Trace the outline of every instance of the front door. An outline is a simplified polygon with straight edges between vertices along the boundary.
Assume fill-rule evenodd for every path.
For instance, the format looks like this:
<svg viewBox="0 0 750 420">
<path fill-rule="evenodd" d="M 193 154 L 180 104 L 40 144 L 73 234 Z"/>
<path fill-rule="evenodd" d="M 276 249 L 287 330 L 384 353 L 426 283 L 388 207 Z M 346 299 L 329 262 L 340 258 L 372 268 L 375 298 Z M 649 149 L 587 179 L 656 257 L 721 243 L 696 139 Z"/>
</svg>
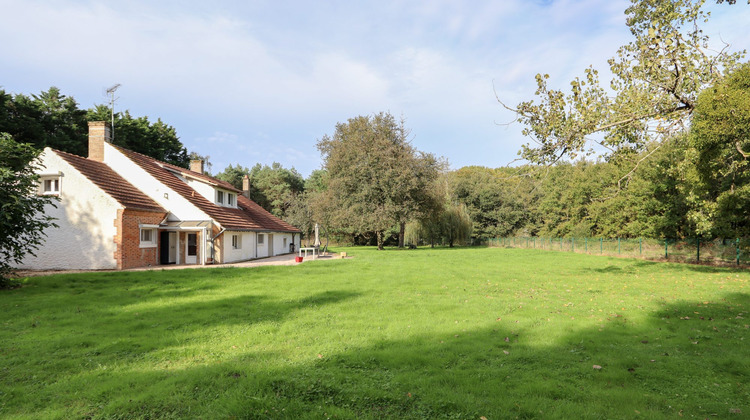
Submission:
<svg viewBox="0 0 750 420">
<path fill-rule="evenodd" d="M 274 245 L 273 234 L 268 234 L 268 256 L 270 257 L 274 256 Z"/>
<path fill-rule="evenodd" d="M 186 259 L 185 264 L 197 264 L 197 233 L 187 233 L 186 252 Z"/>
</svg>

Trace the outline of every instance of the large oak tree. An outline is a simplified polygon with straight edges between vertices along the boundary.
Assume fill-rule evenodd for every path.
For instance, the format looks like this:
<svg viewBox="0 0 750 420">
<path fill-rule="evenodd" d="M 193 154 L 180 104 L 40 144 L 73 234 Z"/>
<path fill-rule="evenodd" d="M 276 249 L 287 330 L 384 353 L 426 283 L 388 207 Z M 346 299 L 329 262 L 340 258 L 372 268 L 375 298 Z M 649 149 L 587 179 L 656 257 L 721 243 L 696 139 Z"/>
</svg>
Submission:
<svg viewBox="0 0 750 420">
<path fill-rule="evenodd" d="M 519 103 L 513 110 L 524 126 L 524 133 L 533 140 L 519 151 L 521 157 L 533 163 L 550 165 L 564 157 L 573 158 L 593 152 L 597 142 L 610 158 L 621 157 L 631 159 L 634 167 L 651 153 L 639 154 L 644 151 L 651 152 L 679 132 L 687 130 L 699 94 L 704 88 L 717 84 L 727 72 L 736 67 L 744 52 L 730 53 L 728 44 L 718 51 L 714 51 L 709 44 L 709 40 L 699 27 L 711 16 L 704 8 L 705 0 L 631 0 L 632 4 L 626 11 L 628 26 L 633 37 L 632 41 L 618 49 L 615 56 L 608 61 L 613 78 L 607 88 L 600 83 L 598 70 L 592 68 L 586 69 L 583 76 L 573 79 L 569 93 L 548 87 L 549 74 L 537 74 L 537 99 Z"/>
<path fill-rule="evenodd" d="M 325 135 L 318 143 L 327 173 L 328 187 L 323 193 L 326 197 L 318 201 L 325 204 L 330 223 L 349 232 L 363 234 L 371 233 L 376 236 L 379 249 L 383 249 L 384 232 L 395 225 L 399 226 L 399 245 L 403 246 L 405 225 L 410 220 L 418 218 L 425 212 L 435 207 L 434 196 L 429 189 L 438 175 L 441 164 L 433 155 L 416 150 L 407 139 L 408 133 L 403 121 L 397 121 L 391 114 L 383 112 L 369 116 L 359 116 L 338 124 L 332 136 Z"/>
</svg>

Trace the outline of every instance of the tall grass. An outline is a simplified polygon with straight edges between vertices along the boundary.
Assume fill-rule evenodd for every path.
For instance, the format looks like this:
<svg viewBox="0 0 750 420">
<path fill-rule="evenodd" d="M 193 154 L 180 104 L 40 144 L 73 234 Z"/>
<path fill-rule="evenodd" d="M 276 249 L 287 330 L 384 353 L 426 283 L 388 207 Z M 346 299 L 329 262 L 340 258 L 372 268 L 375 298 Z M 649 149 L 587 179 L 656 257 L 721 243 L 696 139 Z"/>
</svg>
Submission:
<svg viewBox="0 0 750 420">
<path fill-rule="evenodd" d="M 0 333 L 0 417 L 9 418 L 530 418 L 613 418 L 742 417 L 750 414 L 748 329 L 749 321 L 748 271 L 519 249 L 423 249 L 406 251 L 347 248 L 354 259 L 310 262 L 290 267 L 233 268 L 59 275 L 27 280 L 25 287 L 0 293 L 3 324 Z"/>
</svg>

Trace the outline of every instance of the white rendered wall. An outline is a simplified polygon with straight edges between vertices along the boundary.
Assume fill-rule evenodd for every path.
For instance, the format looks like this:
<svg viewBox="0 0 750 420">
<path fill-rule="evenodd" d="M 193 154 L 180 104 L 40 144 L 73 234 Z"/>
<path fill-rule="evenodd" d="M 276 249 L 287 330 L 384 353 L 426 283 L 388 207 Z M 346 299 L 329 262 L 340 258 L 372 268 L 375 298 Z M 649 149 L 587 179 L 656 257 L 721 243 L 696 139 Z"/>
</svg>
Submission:
<svg viewBox="0 0 750 420">
<path fill-rule="evenodd" d="M 223 235 L 225 251 L 224 256 L 224 262 L 227 263 L 248 260 L 255 258 L 255 238 L 256 236 L 254 232 L 225 231 L 222 235 Z M 240 235 L 241 239 L 241 249 L 232 249 L 232 235 Z"/>
<path fill-rule="evenodd" d="M 104 161 L 116 172 L 171 213 L 170 219 L 186 221 L 210 220 L 209 216 L 192 204 L 186 199 L 176 192 L 156 179 L 118 150 L 108 143 L 104 144 Z"/>
<path fill-rule="evenodd" d="M 257 249 L 256 256 L 257 258 L 261 258 L 268 257 L 268 249 L 269 233 L 265 232 L 263 233 L 264 237 L 264 241 L 262 244 L 260 243 L 257 244 Z M 256 233 L 256 237 L 261 234 L 261 233 Z"/>
<path fill-rule="evenodd" d="M 292 233 L 274 233 L 274 245 L 273 249 L 274 251 L 274 255 L 278 255 L 285 254 L 289 253 L 289 245 L 292 241 Z M 284 245 L 284 238 L 286 238 L 286 245 Z M 295 249 L 298 250 L 299 248 L 295 245 Z"/>
<path fill-rule="evenodd" d="M 47 147 L 40 156 L 45 167 L 39 173 L 46 174 L 62 172 L 60 186 L 61 196 L 56 208 L 48 205 L 45 209 L 45 214 L 55 217 L 58 228 L 51 227 L 45 231 L 47 235 L 45 242 L 36 253 L 36 257 L 28 255 L 18 268 L 33 269 L 116 269 L 117 265 L 114 255 L 116 248 L 114 241 L 116 233 L 115 221 L 117 217 L 117 210 L 123 208 L 112 197 L 105 193 L 69 164 Z"/>
<path fill-rule="evenodd" d="M 201 195 L 209 201 L 215 204 L 216 200 L 215 191 L 214 187 L 203 182 L 198 181 L 193 179 L 188 179 L 180 177 L 184 181 L 192 188 Z"/>
</svg>

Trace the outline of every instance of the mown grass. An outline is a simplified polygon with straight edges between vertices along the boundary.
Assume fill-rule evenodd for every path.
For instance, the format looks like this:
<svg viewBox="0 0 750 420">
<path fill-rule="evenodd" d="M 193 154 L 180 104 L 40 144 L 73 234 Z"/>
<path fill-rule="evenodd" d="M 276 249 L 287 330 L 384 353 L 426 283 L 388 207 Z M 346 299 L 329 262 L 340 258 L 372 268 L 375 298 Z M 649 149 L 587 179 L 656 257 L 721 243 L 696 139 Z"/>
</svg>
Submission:
<svg viewBox="0 0 750 420">
<path fill-rule="evenodd" d="M 233 268 L 59 275 L 28 279 L 24 288 L 0 292 L 0 418 L 672 418 L 741 418 L 750 414 L 750 349 L 744 339 L 748 337 L 750 302 L 747 271 L 533 250 L 507 249 L 427 249 L 379 252 L 365 248 L 347 249 L 354 259 L 307 263 L 290 267 Z"/>
</svg>

